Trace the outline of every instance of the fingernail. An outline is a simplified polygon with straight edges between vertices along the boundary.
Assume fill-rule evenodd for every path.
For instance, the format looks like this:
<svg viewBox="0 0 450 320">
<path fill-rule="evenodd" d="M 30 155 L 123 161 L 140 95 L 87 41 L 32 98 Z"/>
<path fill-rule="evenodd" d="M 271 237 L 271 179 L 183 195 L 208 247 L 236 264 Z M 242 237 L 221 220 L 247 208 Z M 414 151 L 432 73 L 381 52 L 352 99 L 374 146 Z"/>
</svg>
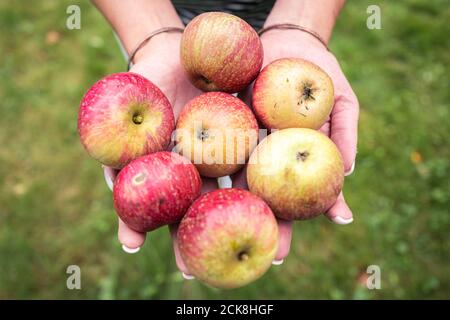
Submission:
<svg viewBox="0 0 450 320">
<path fill-rule="evenodd" d="M 353 217 L 351 218 L 346 219 L 339 216 L 336 216 L 331 219 L 334 223 L 341 225 L 345 225 L 349 224 L 353 222 Z"/>
<path fill-rule="evenodd" d="M 354 161 L 349 171 L 345 172 L 345 174 L 343 175 L 347 176 L 351 175 L 354 171 L 355 167 L 355 163 Z"/>
<path fill-rule="evenodd" d="M 106 171 L 109 171 L 104 169 L 104 175 L 105 181 L 108 187 L 112 192 L 113 188 L 113 182 L 110 175 L 106 173 L 108 172 Z"/>
<path fill-rule="evenodd" d="M 195 279 L 195 277 L 191 275 L 185 274 L 187 273 L 182 272 L 182 274 L 183 278 L 187 280 L 191 280 Z"/>
<path fill-rule="evenodd" d="M 130 248 L 124 245 L 122 245 L 122 249 L 127 253 L 132 254 L 137 253 L 140 249 L 140 247 L 134 248 Z"/>
<path fill-rule="evenodd" d="M 232 188 L 232 181 L 230 176 L 225 176 L 217 178 L 217 182 L 220 189 L 227 188 Z"/>
<path fill-rule="evenodd" d="M 273 260 L 272 263 L 274 265 L 278 265 L 276 266 L 283 264 L 284 260 L 285 259 L 280 259 L 282 260 Z"/>
</svg>

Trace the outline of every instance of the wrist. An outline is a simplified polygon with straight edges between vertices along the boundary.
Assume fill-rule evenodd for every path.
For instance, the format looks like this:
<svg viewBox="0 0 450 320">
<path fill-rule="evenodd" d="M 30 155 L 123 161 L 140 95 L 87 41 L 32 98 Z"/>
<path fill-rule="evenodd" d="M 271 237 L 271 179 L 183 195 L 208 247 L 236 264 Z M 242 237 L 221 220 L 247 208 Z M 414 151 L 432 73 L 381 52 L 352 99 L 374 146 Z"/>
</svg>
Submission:
<svg viewBox="0 0 450 320">
<path fill-rule="evenodd" d="M 133 61 L 134 65 L 140 61 L 144 60 L 150 56 L 155 56 L 155 54 L 174 55 L 179 56 L 179 49 L 182 33 L 180 32 L 164 32 L 154 36 L 137 51 L 134 57 Z M 145 37 L 139 41 L 139 43 L 146 39 Z"/>
<path fill-rule="evenodd" d="M 274 24 L 289 23 L 299 25 L 317 33 L 327 44 L 331 36 L 334 25 L 338 15 L 345 1 L 343 0 L 317 0 L 313 1 L 305 0 L 278 0 L 274 6 L 263 27 L 267 27 Z"/>
<path fill-rule="evenodd" d="M 285 43 L 289 45 L 293 43 L 293 41 L 297 43 L 307 44 L 309 48 L 310 47 L 314 47 L 320 49 L 327 50 L 326 46 L 320 41 L 315 37 L 307 32 L 295 29 L 273 29 L 263 33 L 260 37 L 262 42 L 275 43 L 284 44 Z"/>
</svg>

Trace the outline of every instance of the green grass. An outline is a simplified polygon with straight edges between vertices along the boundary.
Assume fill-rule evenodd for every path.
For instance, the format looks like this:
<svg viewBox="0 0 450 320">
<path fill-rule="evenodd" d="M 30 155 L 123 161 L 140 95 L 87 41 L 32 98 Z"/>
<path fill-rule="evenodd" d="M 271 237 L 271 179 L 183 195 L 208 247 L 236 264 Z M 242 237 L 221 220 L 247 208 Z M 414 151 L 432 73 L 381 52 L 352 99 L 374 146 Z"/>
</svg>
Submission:
<svg viewBox="0 0 450 320">
<path fill-rule="evenodd" d="M 281 267 L 274 267 L 260 280 L 244 288 L 231 291 L 212 290 L 195 281 L 183 281 L 175 266 L 168 231 L 164 228 L 150 234 L 140 254 L 130 255 L 123 253 L 116 239 L 116 216 L 113 210 L 111 194 L 104 184 L 99 164 L 87 156 L 79 142 L 76 130 L 78 104 L 83 93 L 92 83 L 106 74 L 123 70 L 125 65 L 109 26 L 88 1 L 44 0 L 34 3 L 22 0 L 0 2 L 0 98 L 0 298 L 92 298 L 97 299 L 126 298 L 211 298 L 216 299 L 239 298 L 330 298 L 334 299 L 425 298 L 450 298 L 450 208 L 449 100 L 450 46 L 448 42 L 450 9 L 446 1 L 379 1 L 382 12 L 382 30 L 368 30 L 365 25 L 367 7 L 372 1 L 349 1 L 337 25 L 331 46 L 359 97 L 361 110 L 358 156 L 355 173 L 346 180 L 345 193 L 355 215 L 355 223 L 344 227 L 333 225 L 323 218 L 296 224 L 291 254 Z M 382 274 L 382 290 L 368 290 L 362 283 L 365 268 L 372 264 L 380 265 Z M 79 3 L 82 10 L 82 30 L 66 30 L 66 5 Z M 72 264 L 80 265 L 82 272 L 82 290 L 67 290 L 65 269 Z M 53 45 L 45 39 L 55 30 L 61 37 Z"/>
</svg>

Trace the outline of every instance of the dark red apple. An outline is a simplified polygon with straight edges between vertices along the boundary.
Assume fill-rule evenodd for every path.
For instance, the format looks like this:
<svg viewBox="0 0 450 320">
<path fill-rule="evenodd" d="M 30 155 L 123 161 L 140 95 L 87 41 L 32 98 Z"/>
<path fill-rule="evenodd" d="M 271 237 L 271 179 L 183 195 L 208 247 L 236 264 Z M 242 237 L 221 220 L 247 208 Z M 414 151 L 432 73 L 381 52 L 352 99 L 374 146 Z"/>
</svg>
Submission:
<svg viewBox="0 0 450 320">
<path fill-rule="evenodd" d="M 131 162 L 121 170 L 116 179 L 113 190 L 114 206 L 119 217 L 131 228 L 139 232 L 147 232 L 164 225 L 175 223 L 180 221 L 193 201 L 200 195 L 202 183 L 198 172 L 194 165 L 187 159 L 175 153 L 162 151 L 143 156 Z"/>
<path fill-rule="evenodd" d="M 82 144 L 90 155 L 105 165 L 119 169 L 137 157 L 157 151 L 165 150 L 170 142 L 171 135 L 175 124 L 173 111 L 170 102 L 158 87 L 141 75 L 128 72 L 109 75 L 100 80 L 89 89 L 81 101 L 78 120 L 78 130 Z"/>
</svg>

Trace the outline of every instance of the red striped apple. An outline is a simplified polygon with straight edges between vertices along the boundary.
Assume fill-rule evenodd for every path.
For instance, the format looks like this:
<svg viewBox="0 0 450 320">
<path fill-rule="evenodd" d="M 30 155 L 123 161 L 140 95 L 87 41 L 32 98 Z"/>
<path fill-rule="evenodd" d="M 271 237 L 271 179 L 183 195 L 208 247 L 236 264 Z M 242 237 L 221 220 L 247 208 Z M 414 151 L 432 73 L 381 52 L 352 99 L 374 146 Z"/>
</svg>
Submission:
<svg viewBox="0 0 450 320">
<path fill-rule="evenodd" d="M 258 134 L 258 124 L 250 108 L 239 99 L 229 94 L 218 92 L 210 92 L 201 95 L 191 100 L 182 111 L 177 122 L 175 136 L 177 152 L 189 158 L 196 166 L 202 176 L 209 177 L 218 177 L 230 175 L 243 167 L 252 149 L 256 146 Z"/>
<path fill-rule="evenodd" d="M 264 199 L 278 217 L 286 220 L 309 219 L 327 211 L 336 201 L 338 196 L 342 189 L 344 180 L 344 168 L 341 154 L 333 142 L 325 135 L 315 130 L 303 128 L 291 128 L 274 132 L 263 140 L 255 149 L 250 157 L 247 169 L 247 180 L 250 191 Z"/>
<path fill-rule="evenodd" d="M 257 78 L 253 90 L 253 108 L 257 117 L 265 127 L 269 129 L 300 128 L 307 128 L 318 129 L 325 123 L 331 112 L 334 102 L 334 90 L 332 81 L 325 71 L 316 65 L 303 59 L 293 58 L 284 58 L 275 61 L 266 66 L 261 72 Z"/>
<path fill-rule="evenodd" d="M 240 189 L 218 189 L 203 195 L 194 202 L 181 222 L 178 231 L 178 240 L 180 253 L 190 274 L 209 285 L 219 288 L 234 288 L 243 286 L 259 278 L 268 270 L 275 256 L 278 246 L 278 227 L 275 217 L 265 202 L 248 191 Z"/>
<path fill-rule="evenodd" d="M 171 104 L 159 88 L 141 75 L 128 72 L 109 75 L 98 81 L 85 94 L 81 102 L 78 119 L 78 130 L 82 144 L 91 156 L 107 166 L 119 169 L 137 157 L 153 152 L 164 150 L 168 146 L 175 123 Z"/>
<path fill-rule="evenodd" d="M 257 76 L 261 68 L 263 60 L 263 48 L 258 35 L 250 25 L 240 18 L 230 14 L 221 12 L 209 12 L 198 15 L 187 25 L 181 40 L 181 62 L 194 86 L 204 91 L 222 91 L 230 93 L 239 92 L 249 85 Z"/>
<path fill-rule="evenodd" d="M 133 161 L 120 171 L 115 181 L 113 190 L 114 206 L 118 215 L 130 228 L 139 232 L 145 232 L 153 230 L 164 225 L 175 223 L 180 221 L 193 201 L 200 195 L 202 182 L 196 168 L 185 158 L 175 153 L 163 151 L 143 156 Z"/>
</svg>

